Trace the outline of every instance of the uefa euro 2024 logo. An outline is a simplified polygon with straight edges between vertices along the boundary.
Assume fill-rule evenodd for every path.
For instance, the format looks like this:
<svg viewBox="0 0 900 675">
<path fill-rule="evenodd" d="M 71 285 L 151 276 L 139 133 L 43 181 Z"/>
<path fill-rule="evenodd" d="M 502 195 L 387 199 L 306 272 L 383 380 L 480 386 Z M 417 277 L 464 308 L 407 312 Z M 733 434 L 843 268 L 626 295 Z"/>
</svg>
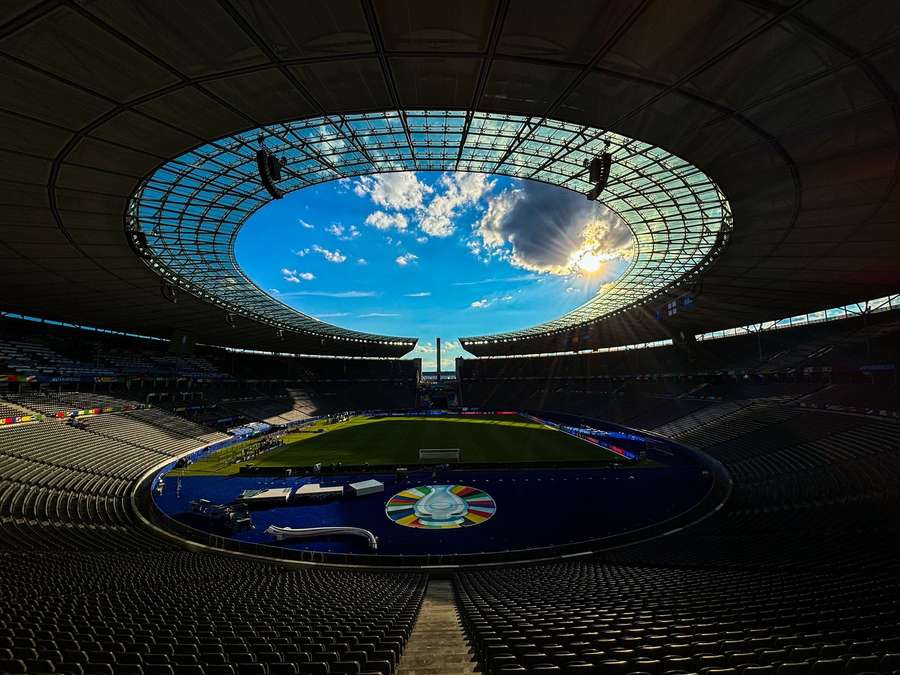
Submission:
<svg viewBox="0 0 900 675">
<path fill-rule="evenodd" d="M 449 529 L 466 527 L 481 524 L 493 516 L 497 508 L 492 497 L 480 489 L 459 485 L 426 485 L 408 489 L 396 494 L 388 500 L 385 508 L 387 517 L 401 526 L 424 529 Z"/>
</svg>

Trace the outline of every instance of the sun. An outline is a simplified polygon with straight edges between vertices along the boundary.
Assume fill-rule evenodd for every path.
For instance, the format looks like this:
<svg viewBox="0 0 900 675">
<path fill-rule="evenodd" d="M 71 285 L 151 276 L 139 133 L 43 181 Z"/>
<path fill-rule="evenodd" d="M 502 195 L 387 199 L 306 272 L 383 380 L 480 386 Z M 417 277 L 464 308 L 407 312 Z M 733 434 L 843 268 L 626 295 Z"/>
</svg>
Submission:
<svg viewBox="0 0 900 675">
<path fill-rule="evenodd" d="M 576 266 L 582 271 L 586 273 L 591 274 L 598 272 L 600 269 L 604 260 L 602 256 L 594 252 L 586 251 L 576 259 Z"/>
</svg>

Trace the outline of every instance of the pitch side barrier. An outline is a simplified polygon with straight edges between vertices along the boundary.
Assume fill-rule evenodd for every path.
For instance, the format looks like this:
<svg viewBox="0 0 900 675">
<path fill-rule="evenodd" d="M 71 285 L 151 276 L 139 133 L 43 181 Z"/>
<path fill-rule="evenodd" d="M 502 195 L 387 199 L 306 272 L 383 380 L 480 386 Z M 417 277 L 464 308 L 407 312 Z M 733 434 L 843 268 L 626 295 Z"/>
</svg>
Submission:
<svg viewBox="0 0 900 675">
<path fill-rule="evenodd" d="M 634 461 L 640 459 L 639 454 L 616 445 L 607 439 L 620 438 L 635 441 L 644 441 L 643 437 L 633 434 L 619 431 L 601 430 L 589 426 L 562 424 L 523 412 L 519 415 L 533 422 L 538 423 L 607 450 L 624 458 Z"/>
<path fill-rule="evenodd" d="M 502 416 L 506 415 L 513 416 L 520 415 L 520 412 L 507 410 L 499 411 L 486 411 L 474 409 L 462 408 L 460 409 L 414 409 L 387 411 L 365 411 L 352 414 L 365 415 L 374 418 L 403 417 L 448 417 L 471 416 Z"/>
</svg>

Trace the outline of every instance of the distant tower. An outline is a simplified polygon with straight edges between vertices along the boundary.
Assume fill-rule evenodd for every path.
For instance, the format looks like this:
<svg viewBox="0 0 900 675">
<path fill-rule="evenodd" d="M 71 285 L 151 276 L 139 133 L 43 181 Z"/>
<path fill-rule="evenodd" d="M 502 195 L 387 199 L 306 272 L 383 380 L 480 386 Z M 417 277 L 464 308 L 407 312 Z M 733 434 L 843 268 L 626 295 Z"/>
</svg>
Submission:
<svg viewBox="0 0 900 675">
<path fill-rule="evenodd" d="M 437 381 L 440 381 L 441 377 L 441 338 L 437 336 L 436 341 L 436 355 L 437 377 Z"/>
</svg>

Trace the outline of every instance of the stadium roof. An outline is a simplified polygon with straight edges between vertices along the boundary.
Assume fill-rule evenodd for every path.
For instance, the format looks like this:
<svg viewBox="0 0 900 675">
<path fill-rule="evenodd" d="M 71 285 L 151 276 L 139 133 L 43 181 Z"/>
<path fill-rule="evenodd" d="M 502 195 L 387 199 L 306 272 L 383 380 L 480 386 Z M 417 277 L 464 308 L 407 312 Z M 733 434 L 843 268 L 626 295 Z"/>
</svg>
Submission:
<svg viewBox="0 0 900 675">
<path fill-rule="evenodd" d="M 458 166 L 484 120 L 509 120 L 512 136 L 493 172 L 515 165 L 534 168 L 523 155 L 542 128 L 590 129 L 664 149 L 714 180 L 730 203 L 734 229 L 729 245 L 696 276 L 640 306 L 605 317 L 467 342 L 473 353 L 534 352 L 634 343 L 740 325 L 896 292 L 900 288 L 898 194 L 899 3 L 775 2 L 515 2 L 471 0 L 463 12 L 449 11 L 445 3 L 357 0 L 299 3 L 197 0 L 187 3 L 46 1 L 6 4 L 0 11 L 0 150 L 3 167 L 0 204 L 0 309 L 160 336 L 183 331 L 204 342 L 279 351 L 395 355 L 409 351 L 411 340 L 308 330 L 298 315 L 268 321 L 243 295 L 237 308 L 183 291 L 173 305 L 160 290 L 160 278 L 133 252 L 125 226 L 132 197 L 157 168 L 184 154 L 259 127 L 324 116 L 345 142 L 354 142 L 350 119 L 396 119 L 407 147 L 416 146 L 416 111 L 439 111 L 437 126 L 461 123 L 461 131 L 441 130 L 440 151 L 458 155 L 406 157 L 418 168 Z M 656 309 L 687 291 L 696 297 L 691 309 L 658 319 Z"/>
<path fill-rule="evenodd" d="M 235 313 L 247 312 L 282 329 L 332 336 L 336 339 L 392 342 L 413 340 L 362 334 L 325 323 L 294 310 L 253 284 L 242 271 L 234 257 L 234 242 L 247 217 L 273 199 L 258 178 L 256 153 L 260 141 L 284 163 L 277 189 L 286 193 L 327 181 L 370 173 L 424 169 L 486 172 L 540 180 L 586 194 L 592 188 L 584 163 L 607 149 L 616 157 L 604 201 L 635 233 L 634 252 L 629 267 L 620 278 L 582 306 L 552 321 L 504 337 L 522 338 L 597 320 L 676 284 L 712 260 L 721 249 L 731 229 L 730 209 L 718 187 L 699 169 L 657 147 L 604 130 L 541 118 L 462 111 L 392 111 L 383 113 L 322 116 L 245 131 L 199 147 L 164 164 L 140 186 L 125 224 L 153 270 L 181 288 L 223 301 Z"/>
</svg>

